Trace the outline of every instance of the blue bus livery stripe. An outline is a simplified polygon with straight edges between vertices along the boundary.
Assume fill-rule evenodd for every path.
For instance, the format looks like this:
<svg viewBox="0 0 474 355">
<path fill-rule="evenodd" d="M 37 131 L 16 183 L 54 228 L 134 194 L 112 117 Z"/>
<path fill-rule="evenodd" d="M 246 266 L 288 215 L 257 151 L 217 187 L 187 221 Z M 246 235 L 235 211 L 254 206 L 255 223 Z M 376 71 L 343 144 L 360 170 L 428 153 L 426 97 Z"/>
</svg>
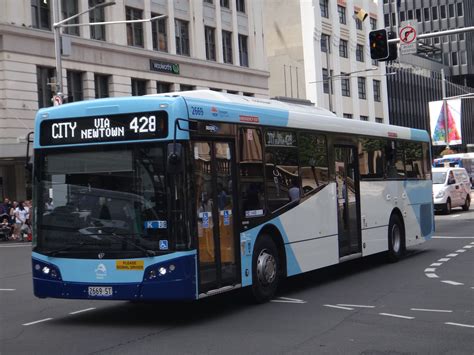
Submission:
<svg viewBox="0 0 474 355">
<path fill-rule="evenodd" d="M 144 274 L 144 270 L 151 265 L 168 261 L 178 258 L 188 256 L 196 256 L 196 250 L 179 252 L 149 258 L 119 259 L 72 259 L 66 258 L 50 257 L 34 252 L 32 254 L 32 258 L 52 264 L 58 267 L 61 273 L 63 281 L 73 282 L 94 283 L 131 283 L 142 282 Z M 143 270 L 116 270 L 116 260 L 144 260 L 144 266 Z"/>
<path fill-rule="evenodd" d="M 411 139 L 413 140 L 426 142 L 430 142 L 430 137 L 427 131 L 422 130 L 418 129 L 410 129 Z"/>
<path fill-rule="evenodd" d="M 251 105 L 244 105 L 232 103 L 217 102 L 200 99 L 186 98 L 186 102 L 188 106 L 189 114 L 189 119 L 199 119 L 214 120 L 222 122 L 249 124 L 258 124 L 263 125 L 287 127 L 289 119 L 289 111 L 275 108 L 264 108 Z"/>
</svg>

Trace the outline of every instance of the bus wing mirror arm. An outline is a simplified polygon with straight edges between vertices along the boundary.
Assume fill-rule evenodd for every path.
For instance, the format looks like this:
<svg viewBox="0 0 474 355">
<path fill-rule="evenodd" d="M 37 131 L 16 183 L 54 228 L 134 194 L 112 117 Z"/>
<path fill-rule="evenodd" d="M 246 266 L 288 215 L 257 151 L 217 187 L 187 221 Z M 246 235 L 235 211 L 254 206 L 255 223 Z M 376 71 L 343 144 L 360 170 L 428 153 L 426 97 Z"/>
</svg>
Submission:
<svg viewBox="0 0 474 355">
<path fill-rule="evenodd" d="M 177 118 L 174 125 L 174 134 L 173 143 L 168 145 L 167 164 L 167 172 L 173 174 L 177 174 L 181 172 L 183 168 L 182 165 L 182 145 L 179 143 L 177 143 L 177 131 L 180 130 L 190 132 L 195 132 L 195 129 L 190 128 L 190 123 L 197 123 L 197 121 L 180 118 Z M 188 122 L 188 127 L 182 127 L 179 122 Z"/>
<path fill-rule="evenodd" d="M 34 143 L 33 142 L 32 134 L 33 136 L 34 132 L 29 132 L 27 135 L 27 144 L 25 162 L 25 169 L 29 172 L 31 173 L 33 168 L 33 164 L 30 161 L 29 150 L 30 152 L 30 143 Z"/>
</svg>

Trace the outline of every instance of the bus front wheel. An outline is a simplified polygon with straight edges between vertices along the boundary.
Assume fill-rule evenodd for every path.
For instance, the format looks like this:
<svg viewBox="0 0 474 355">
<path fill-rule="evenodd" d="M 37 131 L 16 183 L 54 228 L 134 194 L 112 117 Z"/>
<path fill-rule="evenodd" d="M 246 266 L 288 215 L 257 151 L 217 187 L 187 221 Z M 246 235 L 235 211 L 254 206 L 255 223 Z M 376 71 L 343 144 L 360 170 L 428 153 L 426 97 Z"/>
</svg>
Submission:
<svg viewBox="0 0 474 355">
<path fill-rule="evenodd" d="M 388 239 L 389 247 L 388 256 L 390 261 L 393 262 L 398 261 L 402 257 L 404 250 L 404 244 L 405 240 L 403 223 L 400 217 L 396 214 L 392 214 L 390 218 L 388 233 Z"/>
<path fill-rule="evenodd" d="M 279 280 L 279 275 L 280 263 L 277 248 L 275 244 L 269 235 L 261 235 L 258 239 L 255 245 L 254 250 L 252 264 L 252 291 L 253 297 L 256 302 L 261 303 L 269 301 L 274 295 L 278 286 Z"/>
</svg>

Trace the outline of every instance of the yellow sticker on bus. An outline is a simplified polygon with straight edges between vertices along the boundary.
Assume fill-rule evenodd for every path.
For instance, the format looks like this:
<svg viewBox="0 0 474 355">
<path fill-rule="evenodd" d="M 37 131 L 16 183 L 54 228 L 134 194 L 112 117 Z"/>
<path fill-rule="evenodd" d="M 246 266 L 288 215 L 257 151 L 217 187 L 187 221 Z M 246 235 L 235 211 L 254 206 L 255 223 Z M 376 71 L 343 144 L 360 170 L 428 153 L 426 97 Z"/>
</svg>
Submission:
<svg viewBox="0 0 474 355">
<path fill-rule="evenodd" d="M 143 270 L 144 268 L 144 261 L 142 260 L 117 260 L 116 263 L 116 269 L 119 270 Z"/>
</svg>

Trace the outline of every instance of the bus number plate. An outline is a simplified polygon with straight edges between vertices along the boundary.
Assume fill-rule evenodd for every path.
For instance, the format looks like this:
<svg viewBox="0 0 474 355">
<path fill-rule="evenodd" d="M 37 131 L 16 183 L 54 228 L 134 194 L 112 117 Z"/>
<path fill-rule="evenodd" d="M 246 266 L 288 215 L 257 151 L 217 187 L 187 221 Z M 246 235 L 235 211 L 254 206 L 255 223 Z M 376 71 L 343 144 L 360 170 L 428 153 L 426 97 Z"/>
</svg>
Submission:
<svg viewBox="0 0 474 355">
<path fill-rule="evenodd" d="M 98 297 L 109 297 L 113 295 L 113 291 L 112 287 L 88 287 L 88 294 L 89 296 Z"/>
</svg>

